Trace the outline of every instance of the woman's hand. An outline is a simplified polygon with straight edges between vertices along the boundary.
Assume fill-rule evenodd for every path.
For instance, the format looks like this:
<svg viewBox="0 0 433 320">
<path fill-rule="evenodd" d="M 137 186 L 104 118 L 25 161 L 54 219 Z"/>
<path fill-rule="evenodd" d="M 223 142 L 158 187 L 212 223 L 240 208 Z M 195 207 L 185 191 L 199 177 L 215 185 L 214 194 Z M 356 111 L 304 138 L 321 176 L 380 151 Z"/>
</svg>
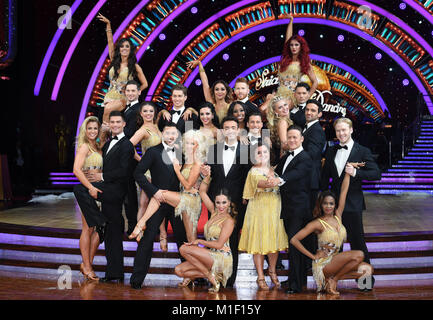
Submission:
<svg viewBox="0 0 433 320">
<path fill-rule="evenodd" d="M 192 110 L 188 109 L 184 112 L 183 116 L 182 116 L 185 121 L 189 120 L 192 116 Z"/>
<path fill-rule="evenodd" d="M 181 166 L 178 159 L 176 158 L 174 158 L 172 162 L 173 163 L 173 167 L 175 171 L 175 172 L 179 172 L 181 168 Z"/>
<path fill-rule="evenodd" d="M 202 239 L 197 239 L 191 242 L 185 242 L 184 245 L 189 246 L 196 245 L 196 246 L 200 244 L 201 240 Z"/>
<path fill-rule="evenodd" d="M 316 260 L 327 257 L 328 256 L 326 252 L 323 250 L 317 250 L 316 254 L 314 256 L 314 260 Z"/>
<path fill-rule="evenodd" d="M 201 174 L 205 177 L 206 177 L 210 176 L 211 170 L 209 165 L 201 164 L 200 169 Z"/>
<path fill-rule="evenodd" d="M 103 22 L 107 24 L 108 25 L 110 25 L 110 20 L 103 16 L 102 14 L 98 13 L 97 19 L 98 19 Z"/>
<path fill-rule="evenodd" d="M 195 61 L 190 61 L 186 63 L 187 67 L 191 69 L 195 68 L 197 66 L 201 63 L 200 60 L 193 60 Z"/>
<path fill-rule="evenodd" d="M 163 118 L 167 121 L 171 121 L 171 115 L 167 110 L 163 110 L 162 113 Z"/>
</svg>

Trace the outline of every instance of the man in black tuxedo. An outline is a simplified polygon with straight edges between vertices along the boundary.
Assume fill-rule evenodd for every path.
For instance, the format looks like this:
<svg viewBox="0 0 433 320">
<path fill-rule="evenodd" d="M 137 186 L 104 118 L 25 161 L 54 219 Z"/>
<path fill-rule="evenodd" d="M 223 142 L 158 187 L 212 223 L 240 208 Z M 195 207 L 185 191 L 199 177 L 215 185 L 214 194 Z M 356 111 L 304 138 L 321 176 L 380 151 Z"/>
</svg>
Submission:
<svg viewBox="0 0 433 320">
<path fill-rule="evenodd" d="M 256 104 L 250 101 L 248 96 L 250 91 L 249 87 L 249 83 L 247 79 L 243 77 L 239 77 L 241 78 L 237 78 L 235 82 L 234 93 L 236 97 L 236 100 L 238 100 L 242 102 L 246 105 L 246 109 L 245 112 L 249 114 L 255 113 L 260 111 Z"/>
<path fill-rule="evenodd" d="M 193 129 L 199 129 L 198 118 L 196 112 L 191 108 L 186 109 L 185 104 L 187 97 L 187 88 L 181 84 L 178 84 L 173 87 L 171 96 L 173 104 L 173 108 L 170 110 L 162 110 L 158 126 L 161 131 L 164 127 L 166 123 L 171 122 L 175 123 L 177 128 L 182 136 L 186 131 Z M 183 118 L 186 116 L 188 120 L 186 122 Z M 179 140 L 181 137 L 179 135 Z"/>
<path fill-rule="evenodd" d="M 353 131 L 352 121 L 347 118 L 339 118 L 334 123 L 334 128 L 339 144 L 332 147 L 326 152 L 325 161 L 321 176 L 321 190 L 328 190 L 330 178 L 332 178 L 331 190 L 336 194 L 338 199 L 345 170 L 346 162 L 365 162 L 365 166 L 359 169 L 352 168 L 348 173 L 351 175 L 350 184 L 347 196 L 346 203 L 342 217 L 342 223 L 346 228 L 349 242 L 352 250 L 360 250 L 364 252 L 364 261 L 370 264 L 370 259 L 364 236 L 364 231 L 362 217 L 362 211 L 366 209 L 362 188 L 362 180 L 368 180 L 372 181 L 381 179 L 381 172 L 374 160 L 369 149 L 353 141 L 352 137 Z"/>
<path fill-rule="evenodd" d="M 209 186 L 208 192 L 210 199 L 214 199 L 219 190 L 226 188 L 231 196 L 231 200 L 235 205 L 238 212 L 235 227 L 230 238 L 230 245 L 233 257 L 233 271 L 232 275 L 227 282 L 227 287 L 233 287 L 236 279 L 238 263 L 238 254 L 239 232 L 242 227 L 246 208 L 242 200 L 243 189 L 248 172 L 250 168 L 248 152 L 249 150 L 248 146 L 242 144 L 238 141 L 239 129 L 238 120 L 232 116 L 228 116 L 222 120 L 222 130 L 225 140 L 223 143 L 217 143 L 209 149 L 207 162 L 210 167 L 212 180 Z"/>
<path fill-rule="evenodd" d="M 128 177 L 132 168 L 134 153 L 133 145 L 125 135 L 123 131 L 126 124 L 121 111 L 111 111 L 109 118 L 109 125 L 112 137 L 110 141 L 103 146 L 103 173 L 90 173 L 86 175 L 90 181 L 100 192 L 96 195 L 91 195 L 86 188 L 77 191 L 81 200 L 80 207 L 85 206 L 85 210 L 97 210 L 96 200 L 102 201 L 102 213 L 106 217 L 107 221 L 105 232 L 105 251 L 107 262 L 105 277 L 100 279 L 101 282 L 123 281 L 124 277 L 123 232 L 122 225 L 123 227 L 122 206 L 127 190 Z"/>
<path fill-rule="evenodd" d="M 141 104 L 139 102 L 139 97 L 141 93 L 139 84 L 134 79 L 127 82 L 125 89 L 125 95 L 127 99 L 127 104 L 125 109 L 123 112 L 126 124 L 124 131 L 125 135 L 129 140 L 134 135 L 137 129 L 137 121 L 139 114 Z M 138 203 L 137 190 L 133 176 L 133 172 L 138 162 L 134 160 L 131 174 L 128 178 L 128 191 L 124 201 L 125 212 L 128 222 L 128 226 L 127 235 L 131 234 L 137 222 Z"/>
<path fill-rule="evenodd" d="M 322 115 L 322 104 L 316 100 L 308 100 L 306 104 L 305 111 L 306 124 L 303 129 L 303 134 L 304 140 L 302 144 L 304 149 L 310 156 L 313 161 L 313 169 L 311 175 L 311 194 L 310 209 L 313 211 L 318 194 L 320 191 L 320 177 L 322 165 L 322 156 L 326 143 L 326 138 L 323 130 L 320 124 L 319 120 Z"/>
<path fill-rule="evenodd" d="M 132 288 L 136 289 L 140 288 L 148 272 L 152 254 L 154 240 L 159 231 L 159 227 L 164 218 L 168 219 L 172 225 L 178 248 L 187 240 L 184 225 L 180 217 L 174 217 L 174 208 L 166 203 L 163 194 L 164 190 L 175 191 L 179 191 L 179 181 L 173 167 L 173 162 L 175 158 L 182 164 L 182 153 L 181 148 L 174 148 L 179 134 L 175 123 L 167 123 L 162 131 L 163 139 L 162 143 L 148 149 L 139 163 L 136 168 L 134 174 L 135 179 L 139 185 L 146 193 L 149 199 L 153 197 L 162 205 L 160 207 L 147 222 L 144 234 L 138 245 L 137 252 L 134 261 L 134 267 L 130 282 Z M 152 177 L 152 182 L 151 184 L 143 174 L 149 169 Z"/>
<path fill-rule="evenodd" d="M 275 172 L 281 177 L 275 179 L 274 185 L 279 185 L 282 203 L 281 219 L 283 219 L 285 228 L 289 241 L 289 270 L 288 287 L 285 293 L 298 293 L 302 291 L 302 286 L 306 284 L 307 280 L 307 272 L 305 256 L 290 244 L 290 239 L 309 222 L 312 218 L 310 207 L 310 195 L 311 173 L 313 167 L 311 158 L 307 152 L 302 147 L 303 138 L 302 133 L 302 129 L 295 125 L 288 127 L 288 146 L 289 150 L 285 156 L 281 159 L 277 166 Z"/>
<path fill-rule="evenodd" d="M 297 105 L 293 108 L 292 108 L 290 112 L 290 117 L 292 121 L 293 119 L 294 124 L 295 124 L 303 128 L 306 122 L 305 113 L 305 108 L 307 101 L 309 97 L 310 86 L 306 83 L 300 82 L 302 83 L 298 83 L 295 89 L 294 95 L 297 102 Z"/>
</svg>

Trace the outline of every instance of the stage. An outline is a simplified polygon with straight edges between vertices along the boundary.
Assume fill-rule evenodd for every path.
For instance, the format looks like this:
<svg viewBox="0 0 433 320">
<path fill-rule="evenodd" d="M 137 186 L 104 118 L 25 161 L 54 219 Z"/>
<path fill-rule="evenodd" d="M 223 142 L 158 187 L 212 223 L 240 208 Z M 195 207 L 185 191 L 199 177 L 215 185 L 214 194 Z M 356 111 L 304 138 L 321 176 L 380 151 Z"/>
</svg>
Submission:
<svg viewBox="0 0 433 320">
<path fill-rule="evenodd" d="M 235 288 L 224 288 L 217 294 L 208 293 L 206 285 L 193 288 L 180 289 L 175 286 L 181 279 L 174 275 L 173 268 L 180 262 L 175 244 L 169 234 L 169 251 L 166 255 L 160 251 L 158 242 L 154 242 L 154 251 L 149 272 L 141 291 L 130 288 L 129 283 L 136 246 L 135 242 L 124 239 L 125 261 L 125 284 L 108 284 L 84 282 L 78 270 L 81 259 L 78 247 L 78 241 L 81 225 L 80 210 L 70 192 L 59 196 L 49 196 L 52 201 L 34 202 L 22 207 L 7 209 L 0 212 L 0 299 L 76 300 L 81 299 L 108 300 L 319 300 L 410 300 L 433 299 L 433 197 L 426 194 L 383 195 L 366 193 L 366 201 L 367 209 L 364 213 L 364 223 L 367 243 L 375 270 L 376 284 L 371 292 L 360 292 L 354 280 L 344 280 L 339 282 L 340 297 L 316 293 L 313 277 L 309 274 L 307 289 L 303 293 L 292 295 L 285 294 L 283 289 L 272 288 L 268 291 L 259 291 L 255 282 L 256 275 L 251 255 L 245 254 L 240 255 L 238 275 Z M 95 258 L 94 267 L 98 276 L 103 276 L 106 262 L 104 255 L 104 245 L 102 244 Z M 282 253 L 285 270 L 277 270 L 280 281 L 285 281 L 288 267 L 287 253 Z M 70 276 L 70 287 L 64 287 L 59 279 L 64 276 Z M 201 224 L 205 221 L 206 215 L 202 215 Z M 350 248 L 345 243 L 345 251 Z M 270 278 L 265 277 L 270 285 Z"/>
</svg>

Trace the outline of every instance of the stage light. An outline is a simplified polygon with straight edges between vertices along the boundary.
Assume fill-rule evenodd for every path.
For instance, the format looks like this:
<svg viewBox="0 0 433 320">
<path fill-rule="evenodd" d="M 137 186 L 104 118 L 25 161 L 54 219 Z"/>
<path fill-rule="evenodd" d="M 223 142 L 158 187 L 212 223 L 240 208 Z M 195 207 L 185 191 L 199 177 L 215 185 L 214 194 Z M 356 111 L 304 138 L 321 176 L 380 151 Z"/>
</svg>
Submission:
<svg viewBox="0 0 433 320">
<path fill-rule="evenodd" d="M 305 31 L 302 29 L 301 28 L 298 32 L 299 37 L 300 36 L 304 36 L 305 35 Z"/>
<path fill-rule="evenodd" d="M 406 3 L 400 3 L 399 7 L 401 10 L 405 10 L 406 8 Z"/>
<path fill-rule="evenodd" d="M 393 68 L 389 68 L 389 71 L 393 71 Z"/>
<path fill-rule="evenodd" d="M 403 86 L 408 86 L 409 84 L 409 80 L 408 79 L 404 79 L 402 82 Z"/>
<path fill-rule="evenodd" d="M 246 47 L 244 45 L 242 49 L 245 50 L 246 50 Z"/>
<path fill-rule="evenodd" d="M 375 57 L 378 61 L 379 60 L 382 58 L 382 54 L 380 53 L 376 53 Z"/>
<path fill-rule="evenodd" d="M 323 38 L 324 37 L 323 34 L 320 34 L 320 38 Z"/>
<path fill-rule="evenodd" d="M 263 43 L 264 42 L 266 41 L 265 35 L 264 37 L 263 35 L 259 37 L 259 41 Z"/>
<path fill-rule="evenodd" d="M 162 32 L 159 36 L 160 41 L 161 40 L 165 40 L 166 39 L 166 35 L 163 33 Z"/>
<path fill-rule="evenodd" d="M 338 41 L 342 42 L 342 40 L 343 42 L 345 38 L 343 34 L 342 36 L 341 33 L 338 37 Z"/>
<path fill-rule="evenodd" d="M 222 54 L 224 55 L 222 56 L 225 61 L 227 61 L 229 58 L 229 54 L 225 53 L 226 54 Z"/>
<path fill-rule="evenodd" d="M 201 80 L 199 79 L 198 78 L 195 82 L 196 85 L 199 86 L 202 84 Z"/>
<path fill-rule="evenodd" d="M 192 7 L 191 9 L 191 13 L 196 14 L 198 11 L 199 10 L 195 7 Z"/>
</svg>

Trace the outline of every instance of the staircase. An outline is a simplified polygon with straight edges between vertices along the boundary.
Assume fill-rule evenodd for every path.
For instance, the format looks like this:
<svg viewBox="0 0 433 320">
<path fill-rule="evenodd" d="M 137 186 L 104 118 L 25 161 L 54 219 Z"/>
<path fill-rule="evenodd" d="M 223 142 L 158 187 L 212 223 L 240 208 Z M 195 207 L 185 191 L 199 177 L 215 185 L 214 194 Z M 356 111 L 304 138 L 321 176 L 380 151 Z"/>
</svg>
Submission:
<svg viewBox="0 0 433 320">
<path fill-rule="evenodd" d="M 363 187 L 364 191 L 383 194 L 395 194 L 408 192 L 427 193 L 433 195 L 433 120 L 423 120 L 420 125 L 420 133 L 413 147 L 409 150 L 405 156 L 384 173 L 383 172 L 381 181 L 363 181 Z"/>
</svg>

